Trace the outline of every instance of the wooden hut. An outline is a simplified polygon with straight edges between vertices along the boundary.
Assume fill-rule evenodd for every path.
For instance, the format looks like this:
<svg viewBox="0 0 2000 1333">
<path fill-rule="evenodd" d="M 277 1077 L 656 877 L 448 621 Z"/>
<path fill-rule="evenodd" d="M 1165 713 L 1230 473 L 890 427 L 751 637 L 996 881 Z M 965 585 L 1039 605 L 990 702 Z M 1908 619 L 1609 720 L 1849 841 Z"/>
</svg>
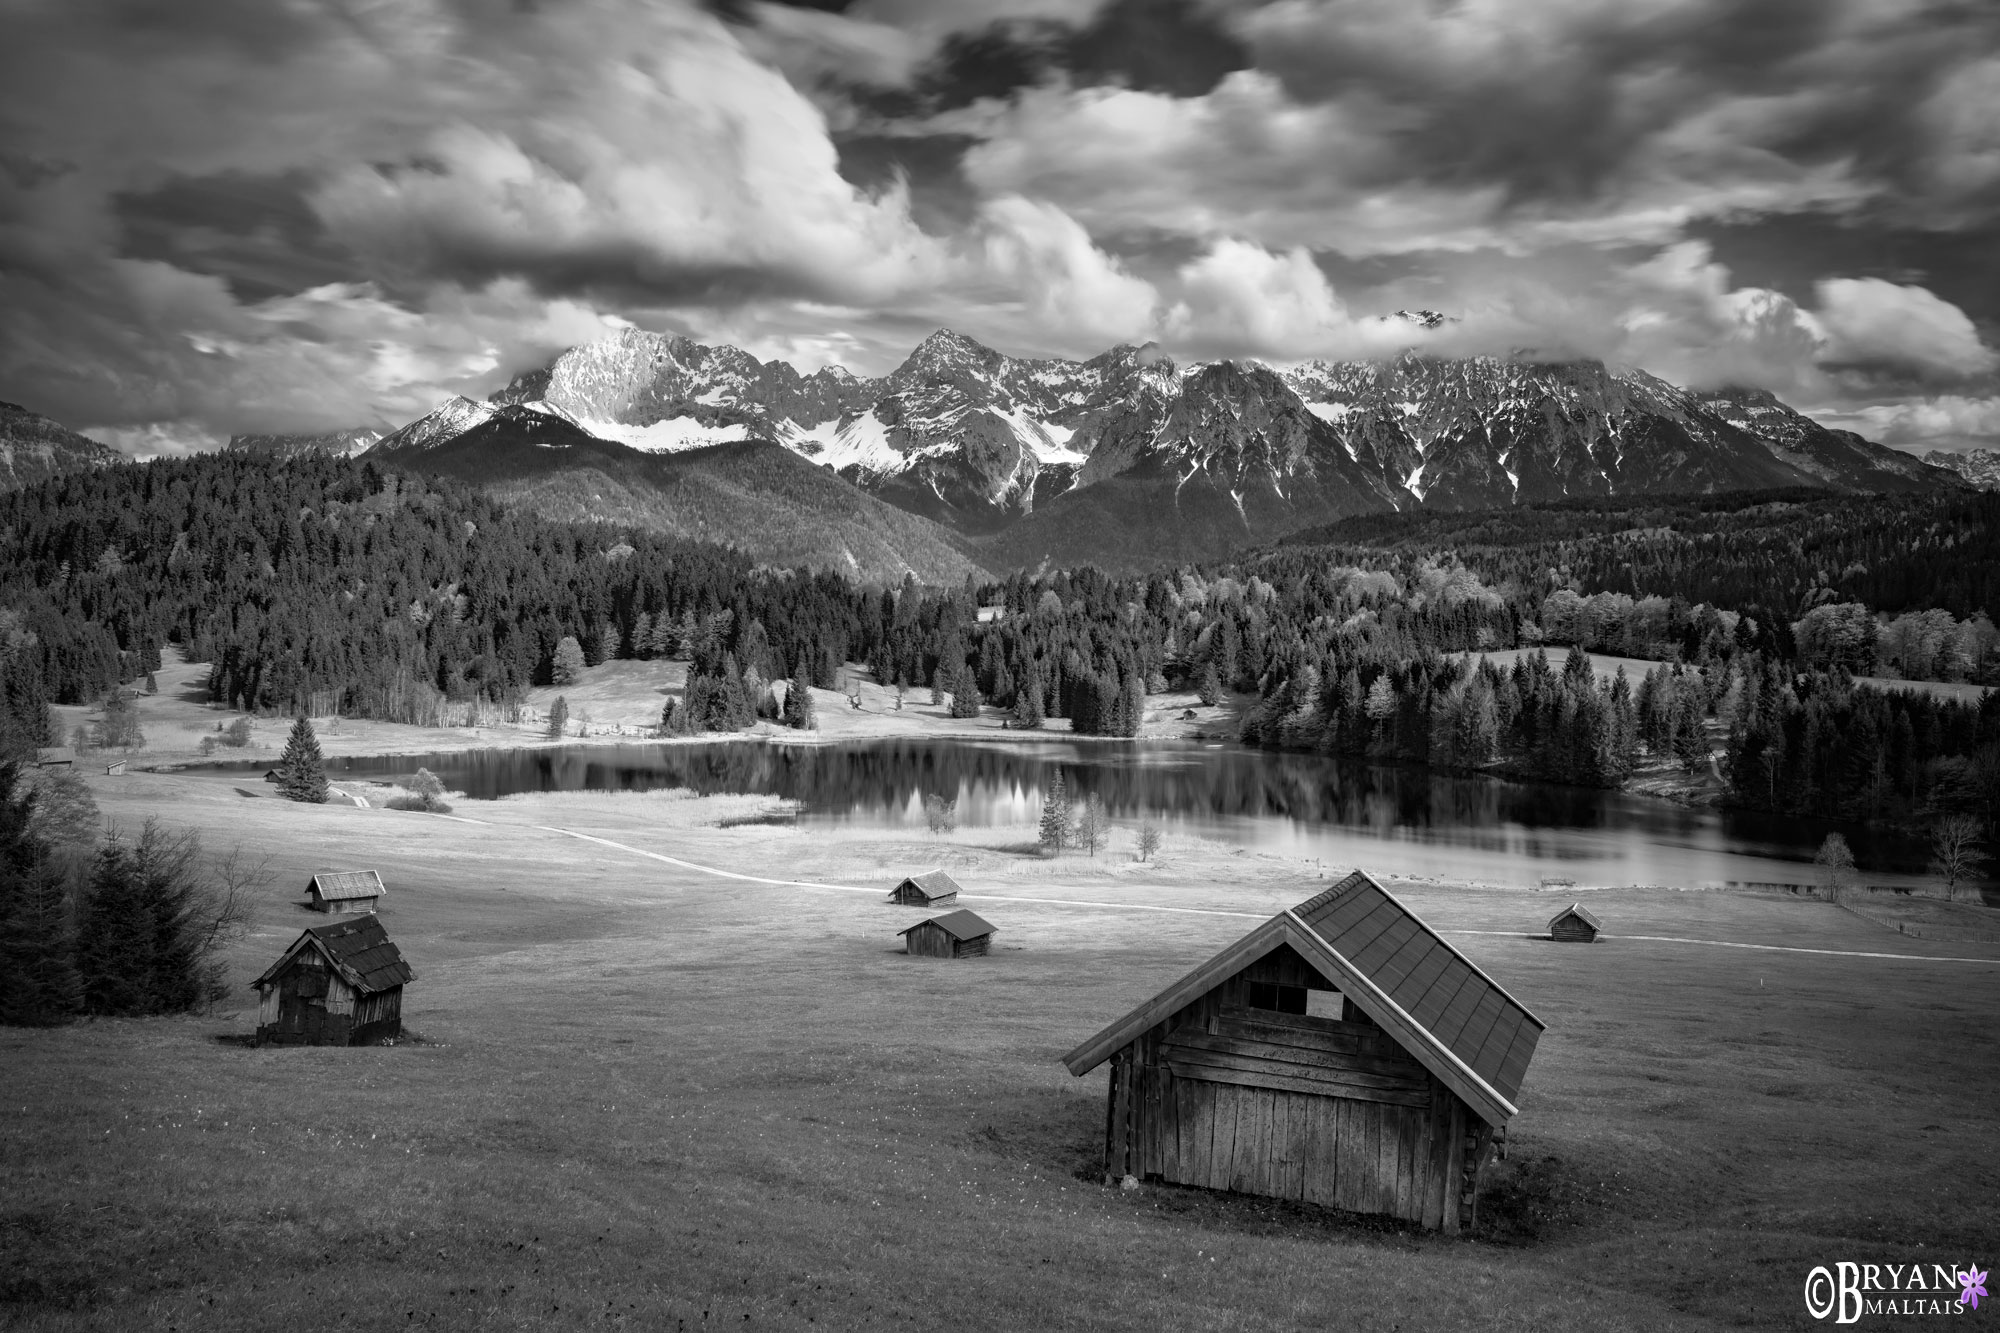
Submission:
<svg viewBox="0 0 2000 1333">
<path fill-rule="evenodd" d="M 940 869 L 904 878 L 895 886 L 888 898 L 891 903 L 929 907 L 942 906 L 955 903 L 960 888 L 951 877 Z"/>
<path fill-rule="evenodd" d="M 376 916 L 364 916 L 348 921 L 310 927 L 255 983 L 260 995 L 257 1041 L 261 1044 L 358 1045 L 400 1035 L 402 987 L 416 978 Z"/>
<path fill-rule="evenodd" d="M 1070 1053 L 1064 1063 L 1078 1076 L 1110 1061 L 1106 1177 L 1135 1177 L 1298 1200 L 1357 1212 L 1386 1214 L 1452 1233 L 1472 1225 L 1479 1172 L 1507 1121 L 1544 1023 L 1365 873 L 1355 872 L 1329 889 L 1268 921 Z"/>
<path fill-rule="evenodd" d="M 1549 921 L 1549 938 L 1559 942 L 1594 942 L 1601 930 L 1601 924 L 1593 915 L 1574 902 Z"/>
<path fill-rule="evenodd" d="M 358 871 L 319 871 L 312 876 L 307 887 L 308 901 L 313 910 L 330 913 L 368 913 L 376 910 L 378 900 L 386 891 L 378 872 L 371 870 Z"/>
<path fill-rule="evenodd" d="M 929 918 L 898 933 L 906 939 L 906 952 L 913 955 L 944 958 L 980 957 L 989 954 L 991 937 L 996 933 L 996 928 L 971 911 L 962 909 L 939 917 Z"/>
<path fill-rule="evenodd" d="M 127 770 L 127 761 L 119 760 L 107 765 L 105 772 L 107 776 L 123 776 Z"/>
<path fill-rule="evenodd" d="M 36 765 L 43 768 L 73 768 L 76 756 L 72 748 L 64 746 L 42 747 L 37 750 Z"/>
</svg>

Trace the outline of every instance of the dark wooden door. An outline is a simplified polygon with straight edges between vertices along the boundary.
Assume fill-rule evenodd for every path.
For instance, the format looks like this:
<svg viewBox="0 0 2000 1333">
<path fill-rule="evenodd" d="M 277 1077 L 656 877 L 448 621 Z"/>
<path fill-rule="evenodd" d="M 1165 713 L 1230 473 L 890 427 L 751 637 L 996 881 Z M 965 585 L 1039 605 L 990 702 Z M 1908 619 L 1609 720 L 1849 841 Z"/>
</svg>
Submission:
<svg viewBox="0 0 2000 1333">
<path fill-rule="evenodd" d="M 322 1034 L 325 1017 L 324 999 L 326 992 L 326 979 L 322 970 L 296 967 L 280 980 L 279 1033 L 286 1035 L 300 1035 L 314 1040 Z"/>
</svg>

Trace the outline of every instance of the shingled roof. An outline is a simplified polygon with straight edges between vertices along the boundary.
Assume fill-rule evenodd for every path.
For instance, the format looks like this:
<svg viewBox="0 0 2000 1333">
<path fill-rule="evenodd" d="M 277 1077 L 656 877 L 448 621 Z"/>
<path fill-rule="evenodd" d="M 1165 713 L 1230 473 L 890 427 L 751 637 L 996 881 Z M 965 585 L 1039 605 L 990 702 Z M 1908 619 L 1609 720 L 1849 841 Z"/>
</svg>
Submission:
<svg viewBox="0 0 2000 1333">
<path fill-rule="evenodd" d="M 1077 1048 L 1064 1061 L 1079 1076 L 1268 952 L 1286 943 L 1487 1121 L 1497 1127 L 1516 1113 L 1514 1102 L 1545 1023 L 1365 873 L 1357 871 L 1322 893 L 1271 919 L 1174 985 Z"/>
<path fill-rule="evenodd" d="M 1551 930 L 1566 917 L 1573 916 L 1586 923 L 1595 931 L 1601 931 L 1601 924 L 1597 918 L 1578 904 L 1573 903 L 1555 915 L 1548 924 Z"/>
<path fill-rule="evenodd" d="M 386 891 L 378 872 L 371 870 L 357 871 L 321 871 L 314 874 L 309 882 L 308 891 L 316 891 L 321 899 L 329 901 L 342 901 L 383 896 Z"/>
<path fill-rule="evenodd" d="M 905 883 L 916 885 L 928 898 L 933 899 L 957 894 L 961 887 L 945 872 L 940 869 L 909 876 L 898 882 L 898 889 Z"/>
<path fill-rule="evenodd" d="M 361 994 L 377 993 L 416 979 L 397 947 L 387 936 L 378 916 L 358 914 L 336 922 L 308 928 L 254 984 L 260 987 L 270 984 L 302 949 L 318 949 L 335 971 Z"/>
<path fill-rule="evenodd" d="M 955 939 L 961 942 L 994 933 L 996 928 L 973 912 L 961 909 L 939 917 L 929 918 L 897 933 L 903 936 L 924 925 L 937 926 Z"/>
</svg>

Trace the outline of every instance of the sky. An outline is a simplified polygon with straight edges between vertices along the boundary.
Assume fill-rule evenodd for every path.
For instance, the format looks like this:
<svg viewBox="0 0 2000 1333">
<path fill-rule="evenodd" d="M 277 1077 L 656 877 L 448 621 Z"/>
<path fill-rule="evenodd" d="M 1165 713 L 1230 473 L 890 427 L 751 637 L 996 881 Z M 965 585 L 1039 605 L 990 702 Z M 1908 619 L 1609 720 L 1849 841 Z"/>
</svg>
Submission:
<svg viewBox="0 0 2000 1333">
<path fill-rule="evenodd" d="M 885 374 L 934 328 L 949 327 L 1014 355 L 1091 356 L 1117 343 L 1155 340 L 1181 358 L 1340 359 L 1401 352 L 1600 358 L 1686 384 L 1761 386 L 1823 420 L 1906 449 L 2000 447 L 2000 4 L 1966 0 L 707 0 L 0 0 L 0 395 L 142 456 L 214 446 L 232 434 L 400 426 L 456 392 L 479 397 L 562 350 L 630 324 L 743 347 L 759 356 Z M 1434 333 L 1384 315 L 1421 307 L 1453 316 Z"/>
</svg>

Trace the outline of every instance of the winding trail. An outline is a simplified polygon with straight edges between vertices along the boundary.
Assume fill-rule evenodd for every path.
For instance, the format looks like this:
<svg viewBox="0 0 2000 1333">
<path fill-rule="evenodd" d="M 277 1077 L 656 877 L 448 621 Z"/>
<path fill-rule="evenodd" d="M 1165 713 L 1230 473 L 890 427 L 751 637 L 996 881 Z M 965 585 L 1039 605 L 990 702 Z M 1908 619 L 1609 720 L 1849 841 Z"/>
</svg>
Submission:
<svg viewBox="0 0 2000 1333">
<path fill-rule="evenodd" d="M 734 872 L 646 850 L 604 838 L 554 826 L 533 825 L 535 829 L 585 841 L 712 876 L 744 882 L 881 896 L 880 888 L 766 877 Z M 1822 949 L 1676 937 L 1605 934 L 1600 939 L 1671 943 L 1814 955 L 1938 963 L 1968 963 L 2000 966 L 2000 957 L 1981 958 Z M 963 893 L 958 898 L 989 902 L 1013 902 L 1078 907 L 1119 909 L 1161 913 L 1217 916 L 1262 921 L 1270 914 L 1149 904 L 1048 897 Z M 1545 937 L 1531 932 L 1450 929 L 1440 934 L 1536 939 Z"/>
</svg>

